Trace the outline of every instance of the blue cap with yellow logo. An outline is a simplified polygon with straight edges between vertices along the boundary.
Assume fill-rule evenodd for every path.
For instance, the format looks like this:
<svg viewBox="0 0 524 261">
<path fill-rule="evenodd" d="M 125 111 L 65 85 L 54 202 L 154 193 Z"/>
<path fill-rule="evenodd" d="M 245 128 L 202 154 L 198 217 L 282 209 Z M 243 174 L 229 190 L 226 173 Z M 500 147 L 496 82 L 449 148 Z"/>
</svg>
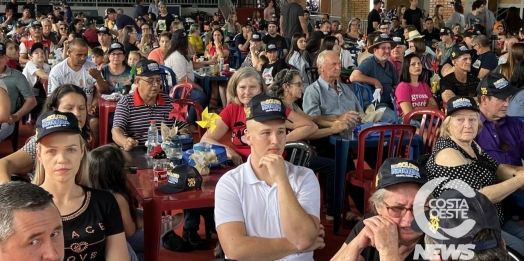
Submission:
<svg viewBox="0 0 524 261">
<path fill-rule="evenodd" d="M 284 103 L 280 99 L 270 96 L 263 94 L 258 94 L 251 99 L 245 111 L 246 115 L 246 120 L 254 120 L 258 122 L 263 122 L 278 119 L 284 120 L 287 119 L 286 110 Z"/>
</svg>

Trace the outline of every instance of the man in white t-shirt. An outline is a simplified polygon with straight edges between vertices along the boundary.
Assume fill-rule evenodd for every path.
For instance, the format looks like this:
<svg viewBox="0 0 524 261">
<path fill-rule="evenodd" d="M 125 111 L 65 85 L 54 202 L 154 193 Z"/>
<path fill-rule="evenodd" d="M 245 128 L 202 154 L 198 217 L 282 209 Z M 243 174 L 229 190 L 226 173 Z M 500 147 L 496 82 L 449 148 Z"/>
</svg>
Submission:
<svg viewBox="0 0 524 261">
<path fill-rule="evenodd" d="M 306 261 L 313 260 L 313 251 L 324 247 L 324 231 L 319 222 L 320 208 L 320 190 L 318 182 L 312 170 L 286 162 L 282 156 L 286 142 L 286 108 L 280 99 L 261 94 L 252 98 L 246 109 L 247 142 L 251 147 L 251 154 L 248 158 L 247 162 L 228 172 L 218 182 L 215 193 L 215 219 L 220 242 L 227 258 L 238 260 L 244 260 L 255 257 L 261 260 L 295 260 Z"/>
<path fill-rule="evenodd" d="M 83 89 L 87 96 L 88 112 L 88 119 L 92 134 L 92 138 L 96 144 L 98 141 L 98 118 L 95 117 L 98 113 L 98 99 L 102 94 L 106 94 L 109 90 L 109 85 L 103 78 L 100 70 L 98 70 L 96 64 L 87 60 L 88 52 L 88 44 L 82 39 L 76 38 L 69 45 L 69 57 L 52 68 L 49 75 L 48 88 L 48 96 L 58 87 L 65 84 L 71 84 L 76 85 Z"/>
</svg>

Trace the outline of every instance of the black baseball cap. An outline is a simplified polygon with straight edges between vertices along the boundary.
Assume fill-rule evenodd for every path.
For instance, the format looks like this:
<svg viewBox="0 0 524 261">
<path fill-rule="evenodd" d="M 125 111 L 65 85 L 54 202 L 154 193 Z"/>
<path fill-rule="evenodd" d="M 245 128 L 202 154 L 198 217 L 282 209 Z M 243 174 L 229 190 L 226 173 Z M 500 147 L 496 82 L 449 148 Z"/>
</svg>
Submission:
<svg viewBox="0 0 524 261">
<path fill-rule="evenodd" d="M 452 32 L 451 28 L 447 27 L 444 27 L 440 29 L 440 33 L 441 37 L 443 35 L 451 35 L 452 33 Z"/>
<path fill-rule="evenodd" d="M 395 20 L 399 21 L 399 18 L 397 16 L 393 16 L 391 19 L 391 21 Z"/>
<path fill-rule="evenodd" d="M 41 23 L 37 21 L 33 21 L 30 25 L 30 27 L 42 27 L 42 24 Z"/>
<path fill-rule="evenodd" d="M 141 16 L 138 16 L 136 19 L 136 21 L 140 21 L 139 20 L 143 22 L 146 22 L 145 18 Z"/>
<path fill-rule="evenodd" d="M 261 37 L 260 34 L 256 33 L 253 33 L 253 34 L 250 40 L 253 41 L 261 41 Z"/>
<path fill-rule="evenodd" d="M 493 96 L 499 99 L 505 99 L 517 93 L 521 90 L 509 84 L 509 82 L 503 74 L 497 73 L 491 73 L 483 77 L 478 86 L 477 91 L 477 95 Z"/>
<path fill-rule="evenodd" d="M 250 120 L 254 120 L 258 122 L 263 122 L 271 120 L 280 119 L 284 120 L 287 119 L 286 108 L 283 102 L 279 99 L 275 97 L 270 96 L 263 94 L 258 94 L 252 98 L 245 109 L 246 121 Z"/>
<path fill-rule="evenodd" d="M 187 36 L 187 32 L 186 34 L 185 30 L 181 29 L 177 29 L 174 33 L 173 31 L 172 38 L 172 40 L 177 40 L 188 39 Z"/>
<path fill-rule="evenodd" d="M 23 22 L 24 21 L 18 20 L 16 23 L 16 28 L 24 27 L 28 26 L 28 24 Z"/>
<path fill-rule="evenodd" d="M 243 27 L 250 26 L 248 27 L 252 27 L 252 25 L 250 21 L 246 21 L 243 23 Z"/>
<path fill-rule="evenodd" d="M 109 50 L 108 49 L 108 54 L 110 54 L 115 50 L 120 50 L 125 54 L 126 52 L 124 47 L 121 43 L 117 42 L 115 42 L 111 44 Z"/>
<path fill-rule="evenodd" d="M 32 55 L 34 51 L 36 51 L 38 49 L 42 49 L 44 52 L 45 48 L 44 45 L 40 42 L 36 42 L 38 43 L 34 43 L 31 47 L 29 51 L 29 54 Z"/>
<path fill-rule="evenodd" d="M 143 76 L 162 75 L 166 75 L 166 74 L 163 69 L 161 69 L 159 64 L 155 61 L 150 60 L 146 59 L 141 59 L 136 65 L 136 76 Z"/>
<path fill-rule="evenodd" d="M 0 42 L 0 55 L 6 55 L 6 47 L 4 43 Z"/>
<path fill-rule="evenodd" d="M 466 96 L 456 96 L 448 100 L 448 101 L 446 105 L 446 116 L 450 116 L 451 115 L 458 110 L 467 109 L 479 112 L 478 104 L 476 102 L 472 97 Z"/>
<path fill-rule="evenodd" d="M 266 48 L 266 52 L 273 51 L 275 51 L 279 49 L 275 46 L 277 45 L 272 44 L 269 44 Z"/>
<path fill-rule="evenodd" d="M 397 45 L 403 45 L 408 46 L 408 45 L 404 37 L 402 36 L 396 36 L 392 38 L 393 41 L 397 43 Z"/>
<path fill-rule="evenodd" d="M 36 125 L 36 142 L 38 142 L 44 137 L 50 134 L 57 132 L 70 132 L 74 133 L 81 134 L 81 127 L 77 118 L 73 113 L 65 112 L 54 111 L 50 111 L 40 115 L 37 120 Z"/>
<path fill-rule="evenodd" d="M 462 55 L 464 54 L 468 54 L 468 52 L 471 56 L 475 51 L 470 49 L 464 44 L 455 44 L 450 55 L 451 60 L 457 59 L 458 58 Z"/>
<path fill-rule="evenodd" d="M 111 34 L 110 30 L 106 27 L 100 27 L 97 31 L 97 33 L 101 33 L 109 35 L 111 35 Z"/>
<path fill-rule="evenodd" d="M 108 8 L 105 10 L 105 14 L 107 15 L 113 13 L 117 13 L 115 9 L 113 8 Z"/>
<path fill-rule="evenodd" d="M 157 187 L 156 189 L 164 193 L 168 194 L 172 194 L 182 192 L 187 190 L 191 190 L 200 189 L 203 180 L 200 174 L 197 169 L 193 167 L 186 164 L 178 165 L 170 170 L 168 170 L 167 177 L 168 175 L 167 184 L 162 186 Z"/>
<path fill-rule="evenodd" d="M 439 200 L 452 200 L 459 203 L 453 204 L 430 204 L 430 209 L 419 215 L 425 215 L 423 220 L 428 221 L 422 224 L 417 222 L 418 218 L 411 225 L 412 230 L 419 232 L 423 232 L 439 244 L 446 245 L 458 245 L 473 244 L 475 252 L 494 248 L 500 245 L 501 241 L 501 230 L 498 212 L 494 205 L 486 196 L 476 191 L 474 195 L 467 196 L 455 189 L 451 189 L 443 192 L 439 195 Z M 473 241 L 476 235 L 483 229 L 491 229 L 494 233 L 496 239 L 490 239 L 483 241 Z M 472 227 L 463 236 L 457 237 L 448 233 L 450 231 L 458 232 L 455 230 L 464 223 L 470 223 Z M 448 239 L 441 239 L 440 235 L 445 237 Z M 452 211 L 454 213 L 450 215 L 448 211 Z M 443 215 L 435 213 L 448 213 Z"/>
<path fill-rule="evenodd" d="M 425 168 L 424 166 L 416 161 L 397 157 L 395 158 L 390 158 L 386 159 L 380 168 L 376 177 L 376 190 L 388 187 L 389 186 L 398 184 L 403 183 L 415 183 L 423 185 L 428 181 Z"/>
<path fill-rule="evenodd" d="M 470 30 L 466 30 L 463 34 L 463 37 L 465 38 L 467 37 L 471 37 L 469 38 L 476 36 L 476 35 L 480 35 L 482 34 L 479 30 L 469 29 Z"/>
</svg>

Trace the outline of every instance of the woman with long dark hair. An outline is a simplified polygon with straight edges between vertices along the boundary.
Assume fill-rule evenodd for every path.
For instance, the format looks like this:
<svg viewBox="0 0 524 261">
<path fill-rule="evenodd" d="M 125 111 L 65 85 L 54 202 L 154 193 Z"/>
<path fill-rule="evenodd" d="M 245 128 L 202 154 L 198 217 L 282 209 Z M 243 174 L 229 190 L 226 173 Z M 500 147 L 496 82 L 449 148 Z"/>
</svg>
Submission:
<svg viewBox="0 0 524 261">
<path fill-rule="evenodd" d="M 74 38 L 82 38 L 83 28 L 83 21 L 79 19 L 73 19 L 69 26 L 69 32 L 73 33 L 74 34 Z"/>
<path fill-rule="evenodd" d="M 416 53 L 411 53 L 404 57 L 400 78 L 400 82 L 397 87 L 394 94 L 395 96 L 395 101 L 397 108 L 398 116 L 402 117 L 411 111 L 420 108 L 438 108 L 436 100 L 434 99 L 428 84 L 424 81 L 422 76 L 423 66 L 419 57 Z M 412 125 L 417 125 L 416 123 L 412 123 Z M 420 122 L 418 122 L 418 126 L 420 126 Z"/>
<path fill-rule="evenodd" d="M 507 31 L 511 34 L 518 34 L 519 30 L 523 25 L 524 27 L 524 21 L 521 17 L 519 13 L 519 9 L 515 7 L 509 7 L 507 11 L 506 17 L 505 17 L 504 21 L 507 27 Z"/>
<path fill-rule="evenodd" d="M 55 110 L 63 112 L 72 112 L 77 117 L 82 129 L 82 136 L 86 143 L 91 140 L 91 132 L 89 128 L 89 124 L 86 124 L 87 118 L 87 97 L 84 91 L 78 86 L 70 84 L 66 84 L 56 88 L 49 97 L 47 97 L 42 109 L 42 113 Z M 31 136 L 23 147 L 19 150 L 7 156 L 0 159 L 0 183 L 4 183 L 10 181 L 11 174 L 28 174 L 28 176 L 32 181 L 33 177 L 33 170 L 36 159 L 36 136 Z"/>
<path fill-rule="evenodd" d="M 142 53 L 139 48 L 135 45 L 138 39 L 138 33 L 133 25 L 127 25 L 123 28 L 122 33 L 121 42 L 124 46 L 126 53 L 130 53 L 132 51 L 136 51 L 140 52 L 142 56 L 147 56 Z"/>
<path fill-rule="evenodd" d="M 216 29 L 212 31 L 212 39 L 206 48 L 205 57 L 209 59 L 214 60 L 224 59 L 224 64 L 229 64 L 229 56 L 230 52 L 228 47 L 224 45 L 224 34 L 221 29 Z M 220 96 L 223 108 L 228 104 L 226 92 L 226 86 L 220 85 L 217 81 L 212 82 L 213 92 L 214 97 L 212 97 L 210 106 L 216 105 L 214 106 L 217 107 L 217 98 Z"/>
<path fill-rule="evenodd" d="M 140 261 L 144 261 L 144 243 L 143 220 L 141 213 L 138 213 L 136 208 L 137 202 L 128 185 L 125 168 L 126 160 L 123 150 L 116 146 L 112 145 L 105 145 L 95 149 L 89 153 L 88 158 L 90 173 L 89 178 L 92 188 L 109 191 L 115 196 L 122 216 L 122 220 L 127 241 L 134 251 Z M 183 214 L 181 213 L 169 218 L 162 227 L 162 231 L 161 236 L 179 226 L 183 221 Z"/>
<path fill-rule="evenodd" d="M 196 101 L 204 108 L 205 108 L 208 103 L 207 97 L 203 90 L 194 80 L 194 71 L 208 65 L 212 65 L 216 64 L 216 60 L 213 60 L 201 62 L 194 62 L 188 57 L 189 53 L 188 48 L 189 44 L 187 35 L 185 31 L 181 29 L 174 31 L 172 36 L 172 40 L 168 49 L 165 55 L 165 66 L 173 69 L 177 77 L 177 83 L 185 82 L 192 85 L 192 91 L 190 95 L 190 99 Z M 193 107 L 190 110 L 189 119 L 191 132 L 197 132 L 197 128 L 195 124 L 196 114 Z"/>
<path fill-rule="evenodd" d="M 309 86 L 311 84 L 305 70 L 307 68 L 311 66 L 306 60 L 304 55 L 306 50 L 306 34 L 297 33 L 293 35 L 291 42 L 291 46 L 288 54 L 285 60 L 288 64 L 292 66 L 298 70 L 303 80 L 303 83 L 305 87 Z"/>
</svg>

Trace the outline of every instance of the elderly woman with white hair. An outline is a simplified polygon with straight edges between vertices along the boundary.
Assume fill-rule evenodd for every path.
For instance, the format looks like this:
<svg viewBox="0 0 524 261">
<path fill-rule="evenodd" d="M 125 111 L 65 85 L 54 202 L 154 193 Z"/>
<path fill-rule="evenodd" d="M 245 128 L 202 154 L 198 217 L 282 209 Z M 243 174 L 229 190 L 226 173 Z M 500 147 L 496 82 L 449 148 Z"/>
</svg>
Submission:
<svg viewBox="0 0 524 261">
<path fill-rule="evenodd" d="M 330 261 L 349 261 L 402 260 L 409 261 L 414 260 L 415 246 L 424 240 L 423 233 L 412 231 L 411 224 L 414 220 L 414 210 L 422 212 L 426 210 L 425 203 L 416 203 L 415 198 L 420 188 L 427 182 L 425 170 L 423 166 L 417 162 L 400 158 L 389 158 L 383 163 L 376 177 L 377 181 L 376 191 L 369 200 L 374 211 L 364 216 L 364 219 L 357 223 L 341 248 Z"/>
<path fill-rule="evenodd" d="M 524 226 L 505 218 L 501 205 L 501 201 L 520 188 L 524 188 L 524 172 L 522 168 L 499 163 L 494 159 L 473 140 L 481 130 L 483 126 L 476 101 L 472 97 L 456 96 L 447 101 L 447 112 L 446 117 L 441 126 L 440 136 L 426 165 L 429 179 L 446 178 L 450 182 L 441 182 L 434 191 L 433 195 L 438 198 L 445 189 L 456 189 L 466 184 L 474 190 L 484 194 L 493 203 L 497 209 L 503 237 L 507 246 L 524 255 Z M 488 86 L 493 84 L 483 82 L 479 85 L 492 89 Z M 499 90 L 509 91 L 513 87 L 508 86 Z"/>
</svg>

